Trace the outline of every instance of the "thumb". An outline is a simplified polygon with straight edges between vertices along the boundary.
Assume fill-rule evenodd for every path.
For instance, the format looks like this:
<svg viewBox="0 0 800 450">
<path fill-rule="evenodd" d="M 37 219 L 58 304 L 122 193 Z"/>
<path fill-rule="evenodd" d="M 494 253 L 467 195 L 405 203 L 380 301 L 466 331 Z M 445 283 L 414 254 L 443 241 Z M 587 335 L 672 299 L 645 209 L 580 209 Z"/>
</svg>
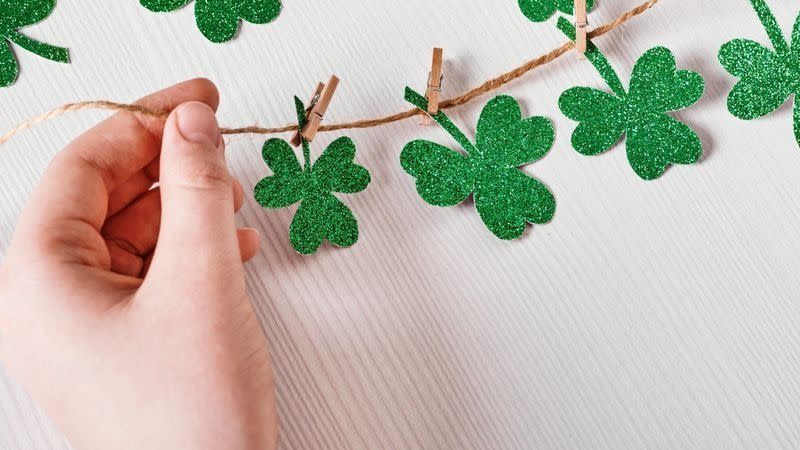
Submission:
<svg viewBox="0 0 800 450">
<path fill-rule="evenodd" d="M 164 127 L 160 165 L 160 185 L 162 208 L 162 216 L 158 242 L 153 258 L 152 267 L 157 273 L 162 263 L 167 274 L 177 267 L 181 267 L 184 274 L 189 271 L 206 280 L 213 274 L 230 272 L 219 268 L 241 265 L 240 254 L 234 217 L 233 180 L 228 171 L 224 154 L 224 144 L 214 112 L 205 103 L 189 102 L 181 105 L 170 114 Z"/>
</svg>

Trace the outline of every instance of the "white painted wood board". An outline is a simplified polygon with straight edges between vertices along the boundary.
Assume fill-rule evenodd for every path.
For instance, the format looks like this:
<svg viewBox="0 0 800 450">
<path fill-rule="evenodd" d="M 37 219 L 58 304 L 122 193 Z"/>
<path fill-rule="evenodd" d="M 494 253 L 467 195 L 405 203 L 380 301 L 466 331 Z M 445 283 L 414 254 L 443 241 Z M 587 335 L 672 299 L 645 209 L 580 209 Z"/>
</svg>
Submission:
<svg viewBox="0 0 800 450">
<path fill-rule="evenodd" d="M 592 159 L 580 155 L 568 146 L 574 124 L 557 111 L 560 92 L 575 85 L 602 86 L 594 68 L 570 54 L 500 90 L 519 98 L 527 115 L 547 115 L 556 123 L 557 141 L 549 156 L 525 169 L 549 185 L 559 204 L 553 223 L 532 228 L 519 242 L 501 242 L 488 233 L 471 205 L 442 209 L 423 204 L 397 160 L 403 145 L 416 137 L 450 144 L 450 138 L 437 127 L 419 128 L 415 119 L 375 129 L 347 132 L 358 142 L 358 161 L 370 169 L 374 181 L 366 192 L 345 198 L 360 219 L 361 239 L 351 250 L 324 249 L 315 257 L 297 256 L 288 244 L 287 229 L 294 210 L 267 211 L 248 199 L 238 222 L 260 229 L 266 241 L 262 253 L 248 266 L 249 286 L 272 347 L 282 424 L 282 449 L 788 449 L 800 447 L 800 357 L 797 327 L 800 322 L 800 233 L 800 151 L 792 135 L 790 107 L 752 123 L 737 120 L 726 111 L 725 98 L 734 81 L 715 61 L 720 44 L 736 36 L 768 41 L 747 0 L 664 0 L 656 8 L 597 41 L 626 81 L 635 60 L 647 49 L 662 44 L 675 51 L 679 66 L 701 72 L 708 82 L 705 98 L 679 116 L 698 130 L 706 148 L 700 165 L 675 167 L 655 182 L 644 182 L 632 173 L 622 146 Z M 224 45 L 211 45 L 197 31 L 190 8 L 167 15 L 152 14 L 133 0 L 60 0 L 52 17 L 29 30 L 32 36 L 72 48 L 73 65 L 59 65 L 19 51 L 22 75 L 15 87 L 0 90 L 0 131 L 61 103 L 90 99 L 130 100 L 175 82 L 200 75 L 216 81 L 222 95 L 219 119 L 225 125 L 282 125 L 293 120 L 292 94 L 305 98 L 316 82 L 336 72 L 343 81 L 327 117 L 331 122 L 377 116 L 408 108 L 402 97 L 404 85 L 424 89 L 432 46 L 445 48 L 445 97 L 456 95 L 565 42 L 553 24 L 528 23 L 513 0 L 288 1 L 278 22 L 264 26 L 244 25 L 238 38 Z M 0 249 L 7 246 L 20 211 L 51 157 L 67 142 L 106 114 L 79 113 L 40 125 L 0 148 Z M 61 450 L 68 445 L 13 380 L 0 369 L 0 449 Z M 259 153 L 263 136 L 232 137 L 227 151 L 232 171 L 248 187 L 267 174 Z M 600 0 L 589 18 L 595 26 L 633 7 L 639 0 Z M 471 135 L 485 97 L 452 112 L 451 117 Z M 784 30 L 790 30 L 799 8 L 796 1 L 769 0 Z M 340 134 L 327 134 L 315 143 L 318 150 Z"/>
</svg>

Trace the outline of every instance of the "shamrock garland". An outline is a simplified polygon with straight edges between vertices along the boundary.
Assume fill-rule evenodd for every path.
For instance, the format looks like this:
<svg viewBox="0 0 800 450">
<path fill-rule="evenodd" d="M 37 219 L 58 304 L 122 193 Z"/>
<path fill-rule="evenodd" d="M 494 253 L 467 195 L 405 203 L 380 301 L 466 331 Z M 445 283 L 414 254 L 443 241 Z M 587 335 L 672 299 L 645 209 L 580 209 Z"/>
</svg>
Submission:
<svg viewBox="0 0 800 450">
<path fill-rule="evenodd" d="M 691 106 L 702 97 L 704 90 L 704 80 L 698 73 L 686 70 L 677 70 L 674 55 L 665 47 L 657 47 L 648 51 L 636 62 L 631 79 L 630 88 L 627 93 L 618 76 L 606 58 L 592 42 L 588 42 L 586 56 L 598 71 L 614 94 L 588 87 L 574 87 L 564 92 L 559 99 L 559 107 L 568 118 L 580 122 L 572 136 L 572 146 L 583 155 L 596 155 L 612 148 L 623 135 L 627 136 L 626 149 L 629 162 L 635 173 L 644 180 L 652 180 L 663 174 L 669 164 L 695 164 L 702 155 L 702 144 L 696 133 L 689 127 L 666 113 Z M 575 39 L 575 27 L 564 18 L 560 16 L 557 27 L 571 39 Z"/>
<path fill-rule="evenodd" d="M 518 0 L 519 6 L 524 15 L 530 20 L 534 22 L 543 22 L 553 16 L 557 10 L 570 15 L 574 14 L 574 0 Z M 587 10 L 590 10 L 593 6 L 595 0 L 587 0 Z"/>
<path fill-rule="evenodd" d="M 475 144 L 441 111 L 431 116 L 464 149 L 461 153 L 430 141 L 418 140 L 406 144 L 399 158 L 403 169 L 415 178 L 418 194 L 431 205 L 446 207 L 459 205 L 472 194 L 477 212 L 488 229 L 500 239 L 509 240 L 521 238 L 529 223 L 542 224 L 552 220 L 556 206 L 555 198 L 546 186 L 519 168 L 543 158 L 553 146 L 555 135 L 552 123 L 544 117 L 523 118 L 519 104 L 514 98 L 501 95 L 486 103 L 478 123 Z M 634 67 L 628 92 L 603 53 L 589 40 L 585 54 L 607 84 L 612 93 L 588 87 L 574 87 L 562 93 L 558 106 L 567 117 L 579 123 L 572 136 L 573 147 L 585 156 L 606 152 L 625 135 L 628 159 L 635 173 L 646 181 L 661 176 L 669 164 L 693 164 L 702 156 L 702 142 L 690 127 L 667 114 L 694 104 L 703 96 L 704 79 L 693 71 L 677 69 L 675 58 L 668 48 L 656 47 L 644 53 Z M 368 170 L 354 162 L 356 147 L 351 138 L 343 137 L 332 142 L 312 165 L 309 142 L 301 138 L 304 166 L 300 164 L 291 146 L 282 139 L 270 139 L 263 145 L 262 156 L 274 175 L 265 177 L 254 188 L 255 199 L 265 208 L 278 209 L 300 203 L 289 230 L 290 243 L 300 254 L 314 254 L 326 239 L 335 246 L 348 247 L 356 243 L 360 234 L 354 213 L 333 194 L 362 192 L 372 180 Z M 736 39 L 724 45 L 718 58 L 726 69 L 741 80 L 729 95 L 729 110 L 738 117 L 750 119 L 772 112 L 800 89 L 800 15 L 795 25 L 790 47 L 764 0 L 751 0 L 774 46 L 775 53 L 750 40 Z M 235 37 L 240 20 L 263 24 L 275 20 L 282 8 L 281 0 L 197 0 L 195 11 L 198 28 L 211 42 L 225 42 Z M 0 32 L 4 38 L 43 57 L 67 63 L 69 51 L 27 38 L 16 29 L 42 21 L 54 10 L 55 0 L 0 0 Z M 573 14 L 573 0 L 518 0 L 520 9 L 532 21 L 545 21 L 557 11 Z M 0 83 L 6 87 L 16 79 L 19 67 L 8 43 L 0 48 Z M 187 5 L 193 0 L 139 0 L 144 7 L 159 12 L 174 11 Z M 406 87 L 405 100 L 427 113 L 428 102 L 423 96 Z M 563 17 L 558 18 L 558 28 L 574 41 L 576 28 Z M 294 97 L 300 130 L 305 127 L 307 111 L 300 99 Z M 800 104 L 795 104 L 795 133 L 800 144 Z M 595 1 L 587 0 L 589 10 Z"/>
<path fill-rule="evenodd" d="M 355 193 L 363 191 L 371 181 L 369 171 L 353 162 L 356 149 L 354 142 L 349 137 L 341 137 L 330 144 L 312 166 L 310 159 L 310 143 L 301 137 L 305 165 L 301 167 L 289 143 L 281 139 L 274 138 L 265 142 L 262 152 L 263 158 L 274 174 L 259 181 L 254 190 L 255 198 L 262 206 L 272 209 L 284 208 L 300 202 L 289 231 L 290 243 L 301 254 L 314 254 L 325 239 L 338 247 L 349 247 L 357 242 L 359 233 L 356 219 L 350 209 L 334 196 L 332 192 Z M 301 100 L 295 97 L 299 129 L 303 129 L 306 124 L 306 110 Z"/>
<path fill-rule="evenodd" d="M 49 16 L 55 7 L 55 0 L 0 0 L 0 36 L 5 39 L 0 41 L 0 87 L 7 87 L 14 83 L 19 76 L 19 66 L 10 44 L 15 43 L 24 49 L 50 60 L 65 63 L 69 62 L 69 50 L 37 41 L 20 33 L 18 29 L 40 22 Z"/>
<path fill-rule="evenodd" d="M 195 7 L 195 14 L 197 26 L 205 37 L 210 41 L 216 43 L 227 42 L 234 37 L 238 29 L 240 19 L 255 24 L 265 24 L 271 22 L 277 18 L 282 8 L 281 0 L 197 0 Z M 140 0 L 141 5 L 154 12 L 170 12 L 180 9 L 188 4 L 193 0 Z"/>
<path fill-rule="evenodd" d="M 729 112 L 736 117 L 745 120 L 750 120 L 767 115 L 775 111 L 788 100 L 790 96 L 800 92 L 800 14 L 796 19 L 792 34 L 791 46 L 786 40 L 772 12 L 764 0 L 750 0 L 775 50 L 771 51 L 757 42 L 747 39 L 735 39 L 728 42 L 721 47 L 718 58 L 723 67 L 732 75 L 740 79 L 729 94 L 727 104 Z M 795 138 L 800 146 L 800 103 L 795 96 L 793 123 Z"/>
<path fill-rule="evenodd" d="M 517 167 L 539 160 L 547 153 L 554 143 L 554 129 L 552 123 L 544 117 L 523 118 L 519 105 L 513 97 L 498 96 L 485 105 L 478 123 L 476 144 L 472 143 L 441 110 L 431 117 L 450 134 L 467 154 L 458 152 L 430 141 L 418 140 L 410 142 L 401 152 L 400 161 L 404 170 L 415 178 L 417 191 L 423 200 L 435 206 L 448 207 L 462 203 L 472 193 L 476 208 L 487 228 L 499 238 L 509 240 L 521 237 L 528 223 L 542 224 L 550 221 L 554 215 L 556 204 L 552 194 L 544 184 L 529 176 Z M 404 98 L 422 111 L 427 111 L 427 99 L 407 87 Z"/>
</svg>

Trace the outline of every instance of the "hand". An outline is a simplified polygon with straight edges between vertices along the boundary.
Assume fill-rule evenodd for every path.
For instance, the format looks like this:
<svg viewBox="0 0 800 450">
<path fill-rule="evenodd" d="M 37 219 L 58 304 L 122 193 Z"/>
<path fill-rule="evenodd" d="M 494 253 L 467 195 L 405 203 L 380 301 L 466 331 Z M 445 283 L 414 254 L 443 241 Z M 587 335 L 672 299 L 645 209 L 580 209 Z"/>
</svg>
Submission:
<svg viewBox="0 0 800 450">
<path fill-rule="evenodd" d="M 9 372 L 30 392 L 78 450 L 157 449 L 271 449 L 276 447 L 277 421 L 273 381 L 265 336 L 246 292 L 243 263 L 257 253 L 260 241 L 255 230 L 237 229 L 233 217 L 243 200 L 242 187 L 230 176 L 224 158 L 224 144 L 213 112 L 219 103 L 216 88 L 207 80 L 195 80 L 176 85 L 139 101 L 144 106 L 172 111 L 166 122 L 121 112 L 82 135 L 55 157 L 25 209 L 0 274 L 0 355 Z"/>
</svg>

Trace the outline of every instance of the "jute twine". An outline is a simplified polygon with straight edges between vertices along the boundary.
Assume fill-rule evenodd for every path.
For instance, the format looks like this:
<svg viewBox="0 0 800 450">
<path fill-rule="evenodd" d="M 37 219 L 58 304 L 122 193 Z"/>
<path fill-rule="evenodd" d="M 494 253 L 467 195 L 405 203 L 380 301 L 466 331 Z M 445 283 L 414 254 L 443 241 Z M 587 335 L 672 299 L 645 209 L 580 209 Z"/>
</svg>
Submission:
<svg viewBox="0 0 800 450">
<path fill-rule="evenodd" d="M 90 110 L 107 110 L 117 112 L 128 112 L 165 120 L 170 112 L 154 110 L 140 105 L 120 103 L 104 100 L 86 101 L 66 104 L 32 118 L 18 125 L 0 137 L 0 146 L 16 135 L 38 124 L 71 112 Z M 527 62 L 521 66 L 498 76 L 463 94 L 453 98 L 447 99 L 440 103 L 440 109 L 453 108 L 470 102 L 474 99 L 499 88 L 517 79 L 539 67 L 548 64 L 574 48 L 574 42 L 568 42 L 545 54 Z M 341 130 L 371 128 L 407 119 L 424 113 L 416 108 L 382 117 L 321 126 L 319 131 L 323 132 Z M 657 4 L 661 0 L 648 0 L 611 21 L 596 28 L 588 33 L 589 38 L 599 37 L 621 26 L 631 19 L 642 14 Z M 221 128 L 222 135 L 251 134 L 267 135 L 298 130 L 296 125 L 287 125 L 280 127 L 267 128 L 256 126 L 251 126 L 236 128 Z"/>
</svg>

